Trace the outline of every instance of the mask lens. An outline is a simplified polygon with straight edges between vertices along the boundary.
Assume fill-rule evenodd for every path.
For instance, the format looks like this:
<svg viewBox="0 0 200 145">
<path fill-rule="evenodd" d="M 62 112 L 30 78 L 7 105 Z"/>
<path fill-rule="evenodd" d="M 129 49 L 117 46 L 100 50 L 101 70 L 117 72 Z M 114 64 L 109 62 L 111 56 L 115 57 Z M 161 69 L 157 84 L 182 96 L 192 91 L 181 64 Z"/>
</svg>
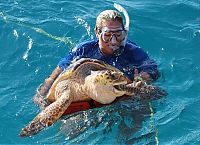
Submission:
<svg viewBox="0 0 200 145">
<path fill-rule="evenodd" d="M 124 40 L 126 35 L 125 31 L 123 30 L 115 32 L 115 35 L 118 42 L 120 42 Z"/>
<path fill-rule="evenodd" d="M 103 32 L 102 34 L 102 38 L 104 42 L 108 42 L 112 39 L 110 38 L 114 35 L 110 32 Z"/>
<path fill-rule="evenodd" d="M 113 36 L 114 37 L 115 37 L 117 42 L 120 42 L 124 40 L 126 35 L 126 34 L 125 30 L 115 30 L 117 31 L 111 30 L 112 31 L 108 30 L 105 30 L 107 31 L 102 31 L 101 36 L 104 42 L 110 42 Z"/>
</svg>

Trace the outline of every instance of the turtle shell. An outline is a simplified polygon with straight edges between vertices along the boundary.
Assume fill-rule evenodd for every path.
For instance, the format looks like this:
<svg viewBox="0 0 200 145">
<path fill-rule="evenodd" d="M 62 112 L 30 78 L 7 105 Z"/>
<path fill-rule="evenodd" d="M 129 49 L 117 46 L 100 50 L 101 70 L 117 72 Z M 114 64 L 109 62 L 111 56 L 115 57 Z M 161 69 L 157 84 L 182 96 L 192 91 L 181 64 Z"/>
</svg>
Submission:
<svg viewBox="0 0 200 145">
<path fill-rule="evenodd" d="M 79 82 L 80 84 L 84 82 L 85 77 L 86 77 L 91 74 L 91 71 L 106 70 L 111 70 L 120 71 L 114 67 L 103 62 L 95 59 L 87 58 L 82 58 L 74 62 L 62 72 L 54 82 L 51 87 L 47 95 L 47 97 L 48 101 L 53 102 L 56 100 L 55 97 L 55 90 L 58 83 L 64 80 L 73 81 Z"/>
</svg>

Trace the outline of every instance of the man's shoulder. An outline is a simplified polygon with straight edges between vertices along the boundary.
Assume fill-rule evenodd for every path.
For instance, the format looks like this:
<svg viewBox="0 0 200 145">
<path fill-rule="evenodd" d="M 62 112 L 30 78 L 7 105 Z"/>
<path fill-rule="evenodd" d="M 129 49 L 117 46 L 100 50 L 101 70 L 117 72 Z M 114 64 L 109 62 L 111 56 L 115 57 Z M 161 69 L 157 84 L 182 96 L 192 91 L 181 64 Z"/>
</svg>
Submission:
<svg viewBox="0 0 200 145">
<path fill-rule="evenodd" d="M 127 44 L 135 46 L 138 46 L 136 43 L 128 39 L 127 42 Z"/>
<path fill-rule="evenodd" d="M 129 40 L 127 40 L 127 42 L 125 46 L 125 49 L 128 51 L 139 51 L 143 49 L 134 42 Z"/>
<path fill-rule="evenodd" d="M 93 39 L 91 40 L 87 40 L 80 43 L 75 46 L 78 48 L 84 48 L 93 47 L 98 44 L 98 40 L 97 39 Z"/>
<path fill-rule="evenodd" d="M 126 55 L 128 55 L 132 58 L 140 60 L 141 59 L 147 58 L 148 56 L 148 54 L 139 46 L 134 42 L 129 40 L 128 40 L 125 47 L 125 51 Z"/>
<path fill-rule="evenodd" d="M 73 52 L 82 52 L 87 53 L 93 49 L 97 47 L 98 47 L 98 40 L 97 39 L 93 39 L 91 40 L 87 40 L 82 42 L 78 44 L 76 44 L 76 46 L 70 51 Z"/>
</svg>

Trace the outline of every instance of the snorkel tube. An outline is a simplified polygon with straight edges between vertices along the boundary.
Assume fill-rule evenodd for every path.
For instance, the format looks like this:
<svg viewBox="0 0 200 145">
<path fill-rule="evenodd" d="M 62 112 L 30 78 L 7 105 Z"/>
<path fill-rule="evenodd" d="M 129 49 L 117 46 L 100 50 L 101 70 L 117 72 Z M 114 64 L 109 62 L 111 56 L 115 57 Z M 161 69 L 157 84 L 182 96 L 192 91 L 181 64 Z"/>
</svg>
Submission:
<svg viewBox="0 0 200 145">
<path fill-rule="evenodd" d="M 114 7 L 120 12 L 123 13 L 123 14 L 125 18 L 125 24 L 124 28 L 126 32 L 126 34 L 125 38 L 121 43 L 121 44 L 124 48 L 127 40 L 129 28 L 130 20 L 128 13 L 126 10 L 127 9 L 124 9 L 121 5 L 114 3 Z"/>
</svg>

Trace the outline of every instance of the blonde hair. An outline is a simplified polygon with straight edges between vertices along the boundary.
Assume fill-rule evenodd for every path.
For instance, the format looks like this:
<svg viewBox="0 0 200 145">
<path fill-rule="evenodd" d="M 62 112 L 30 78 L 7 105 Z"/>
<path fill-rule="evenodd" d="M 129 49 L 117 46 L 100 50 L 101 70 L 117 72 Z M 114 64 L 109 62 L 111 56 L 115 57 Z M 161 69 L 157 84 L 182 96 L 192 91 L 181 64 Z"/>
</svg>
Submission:
<svg viewBox="0 0 200 145">
<path fill-rule="evenodd" d="M 97 17 L 96 21 L 95 30 L 96 32 L 103 27 L 102 26 L 103 21 L 119 21 L 122 25 L 123 29 L 124 28 L 122 16 L 121 17 L 120 13 L 114 10 L 104 10 L 106 11 L 102 11 Z"/>
</svg>

